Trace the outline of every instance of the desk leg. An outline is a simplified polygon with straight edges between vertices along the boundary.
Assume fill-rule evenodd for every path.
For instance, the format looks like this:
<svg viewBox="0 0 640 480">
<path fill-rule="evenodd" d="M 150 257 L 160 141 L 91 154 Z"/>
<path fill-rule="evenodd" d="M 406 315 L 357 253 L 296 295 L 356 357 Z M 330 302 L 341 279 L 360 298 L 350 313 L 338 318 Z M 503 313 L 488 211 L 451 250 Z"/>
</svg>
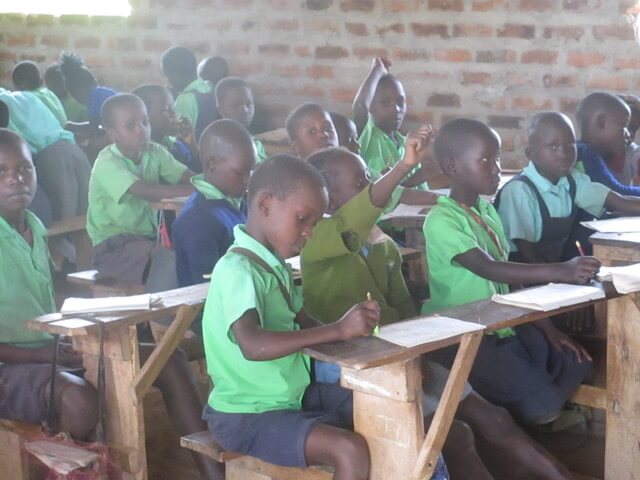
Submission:
<svg viewBox="0 0 640 480">
<path fill-rule="evenodd" d="M 106 440 L 118 463 L 125 472 L 125 480 L 147 480 L 147 471 L 143 409 L 142 403 L 137 401 L 135 391 L 132 387 L 132 382 L 139 370 L 139 352 L 135 325 L 125 329 L 106 332 L 104 343 L 105 369 L 105 402 L 104 423 Z M 74 337 L 74 347 L 82 352 L 87 380 L 97 387 L 99 342 L 97 334 L 86 337 Z"/>
<path fill-rule="evenodd" d="M 640 405 L 640 294 L 630 294 L 608 301 L 607 374 L 607 404 L 606 427 L 605 468 L 605 480 L 634 480 L 640 470 L 640 422 L 638 418 Z"/>
</svg>

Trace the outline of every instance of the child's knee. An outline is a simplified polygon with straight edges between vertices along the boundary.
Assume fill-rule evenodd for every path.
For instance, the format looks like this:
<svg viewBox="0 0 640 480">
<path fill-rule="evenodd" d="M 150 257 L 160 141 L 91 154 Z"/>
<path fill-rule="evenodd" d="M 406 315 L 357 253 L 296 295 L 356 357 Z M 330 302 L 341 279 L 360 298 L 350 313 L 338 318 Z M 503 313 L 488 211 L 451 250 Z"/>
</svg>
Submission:
<svg viewBox="0 0 640 480">
<path fill-rule="evenodd" d="M 446 441 L 449 447 L 455 446 L 455 449 L 459 452 L 475 452 L 475 440 L 473 431 L 466 423 L 458 420 L 454 420 L 451 426 L 449 434 Z"/>
<path fill-rule="evenodd" d="M 354 466 L 354 471 L 368 472 L 370 463 L 369 452 L 367 442 L 360 434 L 353 432 L 345 431 L 338 439 L 334 446 L 334 454 L 337 463 L 343 465 L 350 464 Z"/>
</svg>

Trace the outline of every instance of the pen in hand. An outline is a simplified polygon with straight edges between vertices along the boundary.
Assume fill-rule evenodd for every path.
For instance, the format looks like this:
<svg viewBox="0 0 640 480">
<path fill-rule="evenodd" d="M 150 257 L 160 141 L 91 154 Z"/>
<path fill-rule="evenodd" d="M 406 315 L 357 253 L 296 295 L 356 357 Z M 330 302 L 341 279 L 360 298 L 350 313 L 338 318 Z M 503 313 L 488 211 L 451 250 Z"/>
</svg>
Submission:
<svg viewBox="0 0 640 480">
<path fill-rule="evenodd" d="M 374 327 L 373 331 L 373 335 L 378 335 L 380 331 L 380 329 L 379 324 L 378 324 Z M 370 292 L 367 292 L 367 301 L 371 301 L 372 299 Z"/>
</svg>

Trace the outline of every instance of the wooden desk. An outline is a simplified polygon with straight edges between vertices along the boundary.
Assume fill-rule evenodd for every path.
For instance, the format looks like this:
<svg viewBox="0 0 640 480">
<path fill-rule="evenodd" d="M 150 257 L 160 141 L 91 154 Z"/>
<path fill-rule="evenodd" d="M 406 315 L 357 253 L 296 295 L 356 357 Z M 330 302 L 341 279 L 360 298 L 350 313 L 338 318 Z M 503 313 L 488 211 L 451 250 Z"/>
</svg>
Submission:
<svg viewBox="0 0 640 480">
<path fill-rule="evenodd" d="M 92 267 L 92 243 L 86 231 L 86 215 L 79 215 L 81 216 L 69 217 L 51 224 L 47 231 L 48 238 L 55 238 L 59 236 L 67 236 L 71 238 L 76 250 L 76 266 L 79 271 L 86 270 Z"/>
<path fill-rule="evenodd" d="M 603 265 L 612 266 L 623 265 L 640 262 L 640 233 L 612 234 L 596 233 L 589 238 L 593 246 L 593 255 L 600 259 Z"/>
<path fill-rule="evenodd" d="M 105 400 L 105 437 L 117 462 L 125 472 L 125 480 L 147 480 L 147 468 L 142 400 L 171 354 L 175 349 L 193 320 L 202 308 L 208 289 L 208 283 L 158 293 L 163 302 L 163 306 L 151 310 L 94 316 L 94 320 L 102 322 L 104 330 Z M 82 315 L 63 318 L 61 314 L 50 314 L 31 320 L 28 324 L 29 328 L 54 334 L 66 335 L 72 338 L 74 348 L 81 352 L 87 380 L 97 387 L 99 353 L 100 349 L 100 327 L 92 321 L 83 319 Z M 170 316 L 176 317 L 144 365 L 140 368 L 138 343 L 136 329 L 137 324 L 161 319 Z"/>
</svg>

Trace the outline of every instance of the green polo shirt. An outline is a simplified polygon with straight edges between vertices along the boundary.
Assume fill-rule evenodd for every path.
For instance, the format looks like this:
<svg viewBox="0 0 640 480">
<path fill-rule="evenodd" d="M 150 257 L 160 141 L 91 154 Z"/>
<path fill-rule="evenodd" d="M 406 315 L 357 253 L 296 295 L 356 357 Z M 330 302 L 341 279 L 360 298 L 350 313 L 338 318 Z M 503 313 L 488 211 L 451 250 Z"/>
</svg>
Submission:
<svg viewBox="0 0 640 480">
<path fill-rule="evenodd" d="M 74 137 L 72 133 L 62 128 L 57 118 L 34 92 L 27 91 L 21 92 L 13 92 L 0 88 L 0 100 L 6 103 L 10 112 L 10 119 L 8 128 L 21 136 L 28 143 L 30 148 L 34 153 L 38 153 L 45 148 L 60 140 L 64 140 L 75 143 Z"/>
<path fill-rule="evenodd" d="M 223 193 L 219 188 L 205 180 L 204 174 L 199 174 L 192 177 L 190 180 L 195 189 L 199 191 L 206 199 L 213 200 L 225 200 L 228 202 L 238 210 L 241 210 L 242 199 L 229 196 Z"/>
<path fill-rule="evenodd" d="M 74 122 L 83 123 L 88 121 L 88 117 L 87 110 L 86 106 L 82 104 L 76 100 L 71 95 L 67 95 L 67 96 L 62 102 L 66 115 L 69 121 Z"/>
<path fill-rule="evenodd" d="M 456 262 L 453 258 L 476 248 L 483 250 L 497 261 L 508 261 L 508 244 L 497 212 L 490 203 L 480 198 L 477 205 L 472 208 L 496 233 L 501 243 L 503 251 L 501 255 L 488 233 L 453 199 L 444 196 L 439 198 L 436 206 L 432 208 L 425 220 L 423 230 L 427 244 L 427 261 L 429 272 L 429 286 L 431 299 L 423 307 L 423 313 L 431 312 L 489 298 L 495 293 L 508 293 L 509 289 L 508 284 L 493 282 L 477 275 Z"/>
<path fill-rule="evenodd" d="M 375 125 L 370 115 L 364 128 L 359 137 L 360 149 L 360 155 L 365 161 L 373 180 L 377 180 L 384 173 L 395 165 L 404 157 L 406 136 L 401 135 L 398 131 L 393 132 L 393 139 Z M 413 188 L 424 190 L 429 190 L 428 184 L 425 182 Z M 420 167 L 416 167 L 408 176 L 414 173 Z"/>
<path fill-rule="evenodd" d="M 34 348 L 43 346 L 50 342 L 52 338 L 48 333 L 29 330 L 26 325 L 27 321 L 38 316 L 56 311 L 45 228 L 35 215 L 27 210 L 26 219 L 33 235 L 33 247 L 0 216 L 0 306 L 0 342 L 24 348 Z"/>
<path fill-rule="evenodd" d="M 302 283 L 306 310 L 317 319 L 332 322 L 337 320 L 355 304 L 366 300 L 368 291 L 380 306 L 382 323 L 390 323 L 415 314 L 412 302 L 402 278 L 401 269 L 402 260 L 396 244 L 390 240 L 374 244 L 368 243 L 368 237 L 382 211 L 373 205 L 370 198 L 370 186 L 347 202 L 330 217 L 322 219 L 316 226 L 301 253 Z"/>
<path fill-rule="evenodd" d="M 194 129 L 195 127 L 199 113 L 197 100 L 193 92 L 208 93 L 212 92 L 212 86 L 209 82 L 198 77 L 185 88 L 177 97 L 174 105 L 176 114 L 180 117 L 188 119 Z"/>
<path fill-rule="evenodd" d="M 253 141 L 256 151 L 256 163 L 259 164 L 264 162 L 268 157 L 262 141 L 254 137 L 253 136 Z"/>
<path fill-rule="evenodd" d="M 506 236 L 509 240 L 511 251 L 517 251 L 517 247 L 513 240 L 519 239 L 531 242 L 538 242 L 542 234 L 542 219 L 537 198 L 529 186 L 522 181 L 511 181 L 503 187 L 500 196 L 500 201 L 498 210 Z M 555 184 L 540 174 L 531 161 L 522 172 L 531 180 L 539 192 L 548 210 L 551 217 L 568 217 L 571 213 L 572 205 L 569 182 L 567 177 L 563 177 Z M 604 203 L 611 190 L 602 184 L 594 182 L 583 172 L 573 169 L 571 173 L 576 185 L 575 202 L 577 206 L 598 217 L 604 213 Z"/>
<path fill-rule="evenodd" d="M 57 119 L 62 127 L 67 123 L 67 117 L 64 108 L 62 104 L 58 98 L 52 91 L 45 87 L 42 87 L 32 92 L 47 106 L 47 107 L 54 115 Z"/>
<path fill-rule="evenodd" d="M 215 387 L 210 394 L 208 403 L 215 410 L 231 413 L 259 413 L 272 410 L 289 409 L 299 410 L 304 392 L 310 382 L 310 359 L 299 351 L 278 359 L 266 361 L 250 361 L 244 357 L 233 335 L 232 326 L 246 311 L 256 309 L 262 329 L 272 331 L 294 331 L 300 328 L 295 322 L 296 313 L 302 308 L 302 297 L 299 287 L 295 286 L 290 267 L 278 257 L 246 232 L 244 225 L 239 225 L 234 228 L 235 243 L 231 247 L 241 247 L 251 250 L 269 265 L 289 292 L 292 300 L 292 310 L 288 305 L 280 290 L 277 278 L 243 255 L 229 251 L 215 264 L 203 316 L 203 335 L 207 368 Z"/>
<path fill-rule="evenodd" d="M 118 234 L 129 233 L 152 237 L 156 234 L 157 222 L 157 212 L 151 209 L 147 201 L 128 193 L 129 188 L 139 180 L 149 183 L 158 183 L 177 184 L 187 170 L 186 166 L 177 161 L 165 147 L 150 141 L 138 164 L 123 155 L 115 144 L 108 146 L 99 153 L 92 170 L 89 183 L 89 193 L 87 217 L 87 232 L 94 246 Z"/>
</svg>

